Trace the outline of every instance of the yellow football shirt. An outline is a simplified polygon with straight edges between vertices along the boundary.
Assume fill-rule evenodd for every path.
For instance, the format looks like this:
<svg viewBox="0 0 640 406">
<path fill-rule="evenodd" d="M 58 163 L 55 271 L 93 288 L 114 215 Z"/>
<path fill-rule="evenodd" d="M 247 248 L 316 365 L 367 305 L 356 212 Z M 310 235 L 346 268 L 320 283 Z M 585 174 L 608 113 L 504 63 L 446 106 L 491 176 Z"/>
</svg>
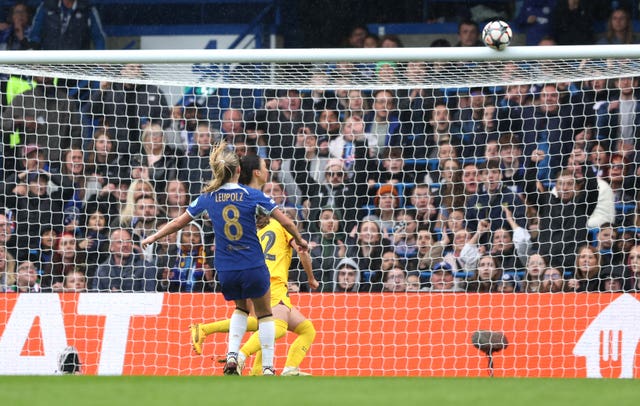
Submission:
<svg viewBox="0 0 640 406">
<path fill-rule="evenodd" d="M 290 308 L 290 303 L 288 299 L 288 276 L 292 258 L 292 248 L 290 243 L 293 238 L 291 234 L 276 220 L 270 219 L 269 223 L 264 227 L 258 230 L 258 237 L 261 243 L 267 266 L 270 272 L 271 290 L 271 298 L 272 306 L 282 301 Z"/>
</svg>

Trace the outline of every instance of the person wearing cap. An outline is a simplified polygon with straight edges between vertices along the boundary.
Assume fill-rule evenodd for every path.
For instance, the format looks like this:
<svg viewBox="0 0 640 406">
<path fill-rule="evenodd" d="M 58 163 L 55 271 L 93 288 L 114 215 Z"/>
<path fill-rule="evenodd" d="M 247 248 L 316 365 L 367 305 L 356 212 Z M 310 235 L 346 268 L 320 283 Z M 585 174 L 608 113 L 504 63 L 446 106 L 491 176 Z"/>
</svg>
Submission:
<svg viewBox="0 0 640 406">
<path fill-rule="evenodd" d="M 391 184 L 384 184 L 377 189 L 374 204 L 375 209 L 372 214 L 365 217 L 365 219 L 372 220 L 378 222 L 385 238 L 391 240 L 391 236 L 395 222 L 395 216 L 397 209 L 400 205 L 400 201 L 398 196 L 398 192 L 395 186 Z"/>
<path fill-rule="evenodd" d="M 453 292 L 464 291 L 458 285 L 457 281 L 455 278 L 452 266 L 448 262 L 442 261 L 435 264 L 432 269 L 429 281 L 429 286 L 424 290 L 432 292 Z"/>
<path fill-rule="evenodd" d="M 496 292 L 505 293 L 515 293 L 516 291 L 517 285 L 514 274 L 510 273 L 503 273 L 501 280 L 497 282 L 496 288 Z"/>
</svg>

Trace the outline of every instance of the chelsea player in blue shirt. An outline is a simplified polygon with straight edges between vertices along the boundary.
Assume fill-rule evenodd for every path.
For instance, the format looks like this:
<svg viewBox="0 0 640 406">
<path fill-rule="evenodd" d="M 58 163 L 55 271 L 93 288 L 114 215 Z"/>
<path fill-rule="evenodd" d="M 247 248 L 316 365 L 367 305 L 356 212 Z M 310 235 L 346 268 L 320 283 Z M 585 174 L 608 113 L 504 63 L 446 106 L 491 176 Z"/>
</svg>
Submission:
<svg viewBox="0 0 640 406">
<path fill-rule="evenodd" d="M 179 230 L 206 211 L 213 224 L 216 243 L 214 263 L 225 299 L 235 301 L 236 308 L 231 316 L 227 360 L 224 369 L 224 375 L 239 375 L 237 355 L 243 337 L 246 331 L 248 313 L 248 300 L 252 300 L 259 323 L 259 335 L 263 356 L 263 375 L 274 375 L 273 362 L 275 335 L 275 327 L 270 302 L 270 275 L 266 265 L 262 248 L 258 237 L 255 217 L 258 210 L 269 214 L 282 225 L 294 238 L 301 249 L 307 251 L 308 245 L 292 221 L 278 209 L 275 202 L 258 190 L 238 184 L 240 172 L 240 161 L 235 153 L 227 149 L 226 142 L 221 142 L 210 154 L 210 164 L 213 174 L 213 180 L 203 189 L 203 193 L 190 204 L 187 211 L 164 226 L 154 234 L 142 241 L 143 248 L 163 237 Z"/>
</svg>

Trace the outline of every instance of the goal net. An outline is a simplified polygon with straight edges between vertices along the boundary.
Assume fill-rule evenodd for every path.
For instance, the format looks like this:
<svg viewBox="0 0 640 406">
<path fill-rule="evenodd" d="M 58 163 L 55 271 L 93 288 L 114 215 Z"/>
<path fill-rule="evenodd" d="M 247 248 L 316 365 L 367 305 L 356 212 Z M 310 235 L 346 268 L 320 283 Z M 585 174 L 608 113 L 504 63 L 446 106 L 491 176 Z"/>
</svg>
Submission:
<svg viewBox="0 0 640 406">
<path fill-rule="evenodd" d="M 221 375 L 216 359 L 227 351 L 223 323 L 210 325 L 201 356 L 192 352 L 189 325 L 227 319 L 234 309 L 223 299 L 214 264 L 215 242 L 210 219 L 201 219 L 143 250 L 139 241 L 184 212 L 212 177 L 208 159 L 213 145 L 224 140 L 238 155 L 264 158 L 270 173 L 263 189 L 297 225 L 310 246 L 315 290 L 294 251 L 287 284 L 292 304 L 314 323 L 316 334 L 299 369 L 314 375 L 640 377 L 637 355 L 640 336 L 640 253 L 637 218 L 640 108 L 640 56 L 635 46 L 511 48 L 501 53 L 481 48 L 87 52 L 10 52 L 0 55 L 3 148 L 0 186 L 0 302 L 0 374 L 45 374 L 74 371 L 89 374 Z M 276 368 L 282 369 L 299 333 L 314 336 L 290 324 L 290 331 L 276 346 Z"/>
</svg>

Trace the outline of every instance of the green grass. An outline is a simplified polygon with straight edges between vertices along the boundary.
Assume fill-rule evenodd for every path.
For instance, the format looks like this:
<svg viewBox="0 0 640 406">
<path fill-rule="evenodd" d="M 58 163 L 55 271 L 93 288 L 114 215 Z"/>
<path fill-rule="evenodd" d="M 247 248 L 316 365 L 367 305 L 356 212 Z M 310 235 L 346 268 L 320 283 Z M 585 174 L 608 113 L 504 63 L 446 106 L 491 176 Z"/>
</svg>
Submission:
<svg viewBox="0 0 640 406">
<path fill-rule="evenodd" d="M 288 405 L 420 405 L 424 404 L 441 406 L 450 405 L 496 406 L 501 405 L 572 406 L 601 405 L 637 405 L 640 388 L 640 380 L 535 379 L 514 378 L 383 378 L 329 377 L 285 377 L 263 378 L 241 377 L 134 377 L 60 376 L 54 377 L 38 376 L 0 377 L 0 404 L 16 406 L 23 405 L 59 405 L 108 406 L 131 405 L 139 406 L 154 405 L 188 406 L 215 405 Z"/>
</svg>

